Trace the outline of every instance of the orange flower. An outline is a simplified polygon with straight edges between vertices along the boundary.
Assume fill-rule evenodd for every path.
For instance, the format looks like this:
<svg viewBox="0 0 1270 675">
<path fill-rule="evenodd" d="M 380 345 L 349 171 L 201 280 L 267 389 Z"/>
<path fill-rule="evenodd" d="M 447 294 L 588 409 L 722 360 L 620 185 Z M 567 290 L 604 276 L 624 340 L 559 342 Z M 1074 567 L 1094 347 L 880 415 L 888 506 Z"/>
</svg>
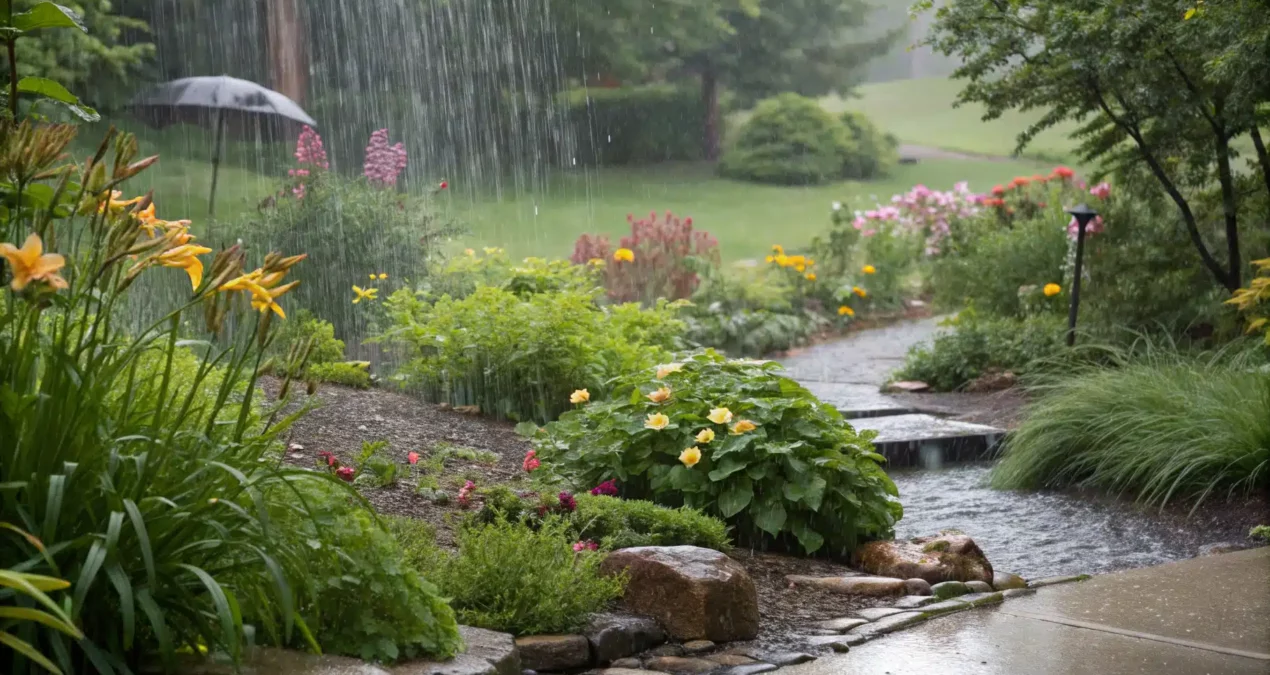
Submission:
<svg viewBox="0 0 1270 675">
<path fill-rule="evenodd" d="M 671 397 L 671 392 L 669 388 L 665 387 L 661 387 L 655 391 L 645 396 L 651 401 L 658 404 L 665 402 Z"/>
<path fill-rule="evenodd" d="M 0 243 L 0 256 L 8 260 L 12 273 L 11 289 L 20 293 L 32 281 L 44 281 L 57 290 L 68 288 L 67 282 L 57 273 L 65 264 L 64 256 L 57 254 L 44 254 L 42 239 L 37 234 L 31 233 L 21 248 L 5 243 Z"/>
</svg>

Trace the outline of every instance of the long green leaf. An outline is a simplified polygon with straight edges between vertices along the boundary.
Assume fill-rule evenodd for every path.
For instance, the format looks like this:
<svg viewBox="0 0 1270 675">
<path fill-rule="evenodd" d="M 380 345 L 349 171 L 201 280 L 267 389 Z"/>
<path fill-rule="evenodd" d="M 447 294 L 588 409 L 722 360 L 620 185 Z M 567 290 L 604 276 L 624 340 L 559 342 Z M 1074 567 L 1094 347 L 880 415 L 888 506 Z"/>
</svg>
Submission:
<svg viewBox="0 0 1270 675">
<path fill-rule="evenodd" d="M 229 601 L 222 586 L 209 574 L 205 570 L 182 562 L 179 566 L 196 576 L 207 590 L 212 599 L 218 617 L 221 624 L 222 637 L 231 654 L 236 658 L 239 651 L 239 631 L 234 619 L 234 613 L 231 609 Z"/>
<path fill-rule="evenodd" d="M 62 671 L 41 653 L 29 644 L 6 632 L 0 631 L 0 644 L 6 645 L 30 659 L 55 675 L 62 675 Z"/>
<path fill-rule="evenodd" d="M 87 29 L 80 16 L 72 9 L 50 2 L 40 2 L 30 10 L 13 16 L 12 26 L 24 32 L 47 28 L 76 28 L 87 33 Z"/>
<path fill-rule="evenodd" d="M 62 632 L 76 637 L 80 636 L 79 630 L 68 622 L 62 620 L 47 612 L 31 608 L 19 607 L 0 607 L 0 619 L 10 619 L 18 621 L 27 621 L 40 623 Z"/>
<path fill-rule="evenodd" d="M 154 600 L 149 588 L 142 588 L 136 594 L 136 600 L 149 622 L 150 627 L 159 643 L 160 658 L 169 670 L 174 662 L 175 652 L 171 631 L 168 626 L 164 612 Z"/>
<path fill-rule="evenodd" d="M 140 551 L 147 576 L 147 584 L 152 588 L 157 587 L 157 576 L 153 553 L 145 521 L 136 504 L 130 499 L 125 499 L 123 504 L 131 522 L 140 547 Z"/>
</svg>

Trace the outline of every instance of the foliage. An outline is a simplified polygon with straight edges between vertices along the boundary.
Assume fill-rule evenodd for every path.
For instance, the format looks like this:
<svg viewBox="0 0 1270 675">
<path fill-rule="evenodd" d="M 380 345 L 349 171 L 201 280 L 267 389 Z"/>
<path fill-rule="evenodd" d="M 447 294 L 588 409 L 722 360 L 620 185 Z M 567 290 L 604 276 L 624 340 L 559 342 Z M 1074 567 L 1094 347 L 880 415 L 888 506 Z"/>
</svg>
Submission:
<svg viewBox="0 0 1270 675">
<path fill-rule="evenodd" d="M 1270 327 L 1266 327 L 1270 320 L 1265 316 L 1258 315 L 1267 309 L 1262 305 L 1270 305 L 1270 258 L 1254 261 L 1254 265 L 1259 270 L 1258 274 L 1251 282 L 1248 288 L 1237 291 L 1231 299 L 1226 302 L 1250 314 L 1248 321 L 1247 332 L 1253 333 L 1259 330 L 1266 332 L 1266 343 L 1270 346 Z"/>
<path fill-rule="evenodd" d="M 549 519 L 537 530 L 521 524 L 503 521 L 466 526 L 457 533 L 458 554 L 441 553 L 431 557 L 434 568 L 428 571 L 451 601 L 462 623 L 518 635 L 569 633 L 579 629 L 589 616 L 620 595 L 624 586 L 624 577 L 607 577 L 599 575 L 600 553 L 576 552 L 563 524 Z"/>
<path fill-rule="evenodd" d="M 0 642 L 17 653 L 19 658 L 26 658 L 55 675 L 62 675 L 62 671 L 29 643 L 13 634 L 12 627 L 25 621 L 40 623 L 75 639 L 83 638 L 82 634 L 73 624 L 71 619 L 47 593 L 68 589 L 71 584 L 65 580 L 29 573 L 10 568 L 0 571 L 0 586 L 9 589 L 9 595 L 17 600 L 17 606 L 0 606 L 0 613 L 10 624 L 1 631 Z M 6 522 L 0 522 L 0 528 L 22 537 L 41 554 L 46 553 L 41 541 Z M 40 605 L 38 609 L 29 606 L 32 604 Z"/>
<path fill-rule="evenodd" d="M 793 278 L 781 269 L 769 265 L 765 267 L 731 267 L 724 269 L 713 268 L 703 272 L 703 282 L 692 298 L 692 305 L 680 310 L 687 326 L 685 339 L 694 345 L 716 348 L 734 357 L 757 357 L 805 344 L 816 333 L 830 325 L 819 313 L 804 307 Z"/>
<path fill-rule="evenodd" d="M 477 405 L 484 414 L 504 419 L 548 421 L 569 407 L 570 392 L 584 387 L 599 398 L 614 377 L 669 359 L 669 350 L 676 347 L 684 327 L 664 300 L 645 310 L 636 305 L 597 306 L 591 293 L 571 290 L 519 296 L 508 290 L 480 285 L 472 294 L 459 300 L 445 295 L 431 303 L 426 293 L 400 290 L 386 302 L 392 324 L 384 338 L 412 349 L 412 359 L 403 366 L 397 378 L 431 400 L 446 401 L 455 405 Z"/>
<path fill-rule="evenodd" d="M 1143 502 L 1162 506 L 1172 501 L 1193 501 L 1197 504 L 1210 497 L 1264 489 L 1270 484 L 1270 379 L 1258 370 L 1255 350 L 1240 354 L 1234 346 L 1223 352 L 1188 356 L 1156 347 L 1139 354 L 1110 352 L 1115 367 L 1088 366 L 1071 368 L 1038 386 L 1039 399 L 1030 407 L 1021 427 L 1007 439 L 1004 456 L 992 475 L 995 488 L 1033 488 L 1078 485 L 1134 495 Z"/>
<path fill-rule="evenodd" d="M 898 162 L 898 140 L 892 134 L 882 132 L 864 113 L 856 111 L 845 111 L 838 117 L 848 131 L 857 150 L 849 159 L 843 173 L 848 179 L 866 179 L 886 175 Z"/>
<path fill-rule="evenodd" d="M 921 344 L 911 349 L 906 357 L 904 366 L 893 374 L 893 379 L 923 381 L 938 391 L 953 391 L 961 389 L 982 375 L 994 370 L 1011 372 L 1019 375 L 1031 372 L 1043 360 L 1053 360 L 1066 353 L 1065 324 L 1056 314 L 1042 314 L 1021 319 L 1005 317 L 980 317 L 974 309 L 968 309 L 943 324 L 951 330 L 938 333 L 930 345 Z"/>
<path fill-rule="evenodd" d="M 297 541 L 306 542 L 305 583 L 309 600 L 297 607 L 315 637 L 328 653 L 346 654 L 370 661 L 393 661 L 429 655 L 441 659 L 457 653 L 461 645 L 454 612 L 418 570 L 406 562 L 403 547 L 372 512 L 343 489 L 327 484 L 317 484 L 300 492 L 310 507 L 310 517 L 295 517 L 294 511 L 283 515 L 278 525 Z"/>
<path fill-rule="evenodd" d="M 361 389 L 369 388 L 372 383 L 368 362 L 360 361 L 357 362 L 323 363 L 311 364 L 308 368 L 308 377 L 315 381 L 346 386 Z"/>
<path fill-rule="evenodd" d="M 883 225 L 890 224 L 906 234 L 925 238 L 925 255 L 936 256 L 943 252 L 944 242 L 959 222 L 977 215 L 980 211 L 977 196 L 970 192 L 967 182 L 958 182 L 950 191 L 933 190 L 919 184 L 906 193 L 893 196 L 889 206 L 879 205 L 874 209 L 855 213 L 850 225 L 866 239 L 873 236 Z M 835 213 L 835 224 L 842 224 L 846 219 L 846 213 L 838 209 Z"/>
<path fill-rule="evenodd" d="M 1127 13 L 1120 4 L 1103 0 L 994 2 L 987 0 L 958 0 L 940 5 L 927 43 L 942 53 L 959 57 L 963 62 L 954 75 L 967 81 L 958 101 L 984 103 L 990 120 L 1010 110 L 1042 110 L 1047 113 L 1018 137 L 1020 149 L 1039 132 L 1069 120 L 1080 121 L 1081 153 L 1086 161 L 1116 168 L 1141 167 L 1169 197 L 1204 265 L 1218 284 L 1231 291 L 1240 288 L 1244 266 L 1240 248 L 1240 228 L 1253 233 L 1264 225 L 1264 213 L 1241 219 L 1244 202 L 1257 192 L 1270 191 L 1270 159 L 1257 126 L 1267 121 L 1265 105 L 1270 99 L 1270 86 L 1261 78 L 1246 78 L 1242 69 L 1264 59 L 1267 29 L 1253 17 L 1265 12 L 1253 2 L 1214 3 L 1212 10 L 1187 19 L 1177 4 L 1168 0 L 1146 0 Z M 1244 135 L 1251 135 L 1257 155 L 1245 174 L 1253 190 L 1242 189 L 1230 142 Z M 1219 237 L 1204 237 L 1202 223 L 1221 222 Z M 1224 262 L 1213 251 L 1225 248 Z"/>
<path fill-rule="evenodd" d="M 660 299 L 677 300 L 689 298 L 699 284 L 699 269 L 707 266 L 716 267 L 719 263 L 718 241 L 707 232 L 693 229 L 693 218 L 679 218 L 667 210 L 664 219 L 656 212 L 651 212 L 648 218 L 635 218 L 633 214 L 626 216 L 632 233 L 621 239 L 618 248 L 611 250 L 609 239 L 601 235 L 582 235 L 577 242 L 570 260 L 577 265 L 594 265 L 603 268 L 602 273 L 609 298 L 616 302 L 641 302 L 648 307 Z"/>
<path fill-rule="evenodd" d="M 593 165 L 616 166 L 702 159 L 701 139 L 704 133 L 705 111 L 700 91 L 696 88 L 673 84 L 653 84 L 633 87 L 608 88 L 602 87 L 575 88 L 559 95 L 574 126 L 580 161 Z"/>
<path fill-rule="evenodd" d="M 335 337 L 333 324 L 317 317 L 307 309 L 300 309 L 290 319 L 278 329 L 270 354 L 277 359 L 283 359 L 289 366 L 294 360 L 289 356 L 298 352 L 307 352 L 307 369 L 310 373 L 316 364 L 331 364 L 343 360 L 345 352 L 345 343 Z M 302 378 L 303 373 L 296 371 L 286 373 L 294 378 Z"/>
<path fill-rule="evenodd" d="M 822 550 L 834 555 L 845 555 L 862 539 L 888 536 L 902 512 L 894 485 L 879 465 L 883 458 L 872 451 L 868 434 L 858 436 L 831 406 L 823 404 L 792 380 L 780 376 L 774 363 L 728 360 L 710 350 L 677 364 L 639 371 L 623 379 L 607 402 L 592 402 L 566 414 L 534 437 L 534 445 L 544 467 L 579 488 L 615 479 L 626 496 L 672 506 L 686 505 L 721 517 L 735 528 L 740 544 L 792 547 L 795 540 L 809 553 Z"/>
<path fill-rule="evenodd" d="M 551 508 L 548 517 L 562 521 L 570 538 L 576 541 L 593 541 L 604 551 L 639 546 L 675 546 L 686 545 L 725 550 L 730 547 L 727 527 L 722 521 L 687 507 L 672 509 L 648 501 L 632 500 L 597 494 L 579 494 L 574 497 L 576 507 L 571 512 Z M 484 506 L 480 516 L 486 523 L 501 520 L 513 522 L 525 521 L 536 527 L 541 523 L 543 502 L 558 499 L 549 495 L 544 498 L 534 493 L 516 493 L 502 486 L 482 491 Z"/>
<path fill-rule="evenodd" d="M 846 127 L 822 108 L 815 100 L 794 94 L 784 94 L 760 102 L 724 154 L 719 165 L 721 175 L 735 179 L 784 185 L 816 185 L 841 179 L 859 151 Z"/>
<path fill-rule="evenodd" d="M 579 267 L 562 260 L 547 260 L 540 258 L 527 258 L 518 263 L 512 262 L 502 248 L 485 248 L 482 253 L 468 248 L 462 256 L 456 256 L 433 268 L 428 276 L 418 286 L 430 299 L 448 295 L 456 299 L 466 298 L 482 286 L 502 288 L 523 298 L 534 294 L 569 291 L 593 292 L 599 284 L 595 267 Z"/>
<path fill-rule="evenodd" d="M 1252 539 L 1259 539 L 1263 541 L 1270 541 L 1270 525 L 1266 525 L 1258 525 L 1251 528 L 1248 537 Z"/>
</svg>

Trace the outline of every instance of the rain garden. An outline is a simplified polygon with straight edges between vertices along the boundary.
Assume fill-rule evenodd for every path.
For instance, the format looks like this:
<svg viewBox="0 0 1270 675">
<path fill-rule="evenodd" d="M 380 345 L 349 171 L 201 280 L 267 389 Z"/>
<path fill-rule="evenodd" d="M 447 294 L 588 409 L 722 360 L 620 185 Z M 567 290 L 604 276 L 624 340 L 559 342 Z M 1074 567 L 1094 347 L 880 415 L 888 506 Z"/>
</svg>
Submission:
<svg viewBox="0 0 1270 675">
<path fill-rule="evenodd" d="M 564 672 L 609 665 L 658 671 L 759 673 L 883 635 L 890 606 L 966 608 L 1027 590 L 1028 552 L 1007 522 L 992 521 L 1008 570 L 973 542 L 974 523 L 944 532 L 925 496 L 1034 505 L 1108 503 L 1135 523 L 1174 523 L 1190 537 L 1162 560 L 1195 555 L 1198 542 L 1262 543 L 1270 465 L 1270 158 L 1262 134 L 1270 118 L 1269 60 L 1270 26 L 1245 4 L 1144 2 L 1129 25 L 1111 1 L 995 3 L 967 0 L 870 12 L 853 0 L 579 4 L 546 0 L 438 2 L 14 2 L 0 6 L 9 65 L 0 143 L 0 671 L 13 673 L 324 672 L 315 654 L 365 661 L 393 672 Z M 822 391 L 826 383 L 902 392 L 892 403 L 959 424 L 967 407 L 1000 433 L 972 453 L 971 473 L 940 474 L 930 456 L 915 479 L 883 431 Z M 839 352 L 832 360 L 889 365 L 882 382 L 804 378 L 799 356 L 917 320 L 940 325 L 896 358 Z M 912 45 L 948 65 L 939 76 L 913 80 Z M 1132 565 L 1148 536 L 1105 565 L 1057 569 L 1065 575 Z M 931 109 L 958 129 L 929 135 Z M 907 516 L 930 530 L 896 541 Z"/>
</svg>

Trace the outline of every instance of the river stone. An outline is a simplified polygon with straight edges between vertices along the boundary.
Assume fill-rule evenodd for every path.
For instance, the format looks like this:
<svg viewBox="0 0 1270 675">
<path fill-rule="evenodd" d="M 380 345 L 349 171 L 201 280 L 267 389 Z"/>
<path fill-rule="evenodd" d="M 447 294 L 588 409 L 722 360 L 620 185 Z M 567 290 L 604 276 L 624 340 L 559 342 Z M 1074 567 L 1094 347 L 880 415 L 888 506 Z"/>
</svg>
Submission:
<svg viewBox="0 0 1270 675">
<path fill-rule="evenodd" d="M 965 582 L 968 589 L 975 593 L 988 593 L 993 592 L 993 586 L 983 581 L 975 580 Z"/>
<path fill-rule="evenodd" d="M 1250 547 L 1249 543 L 1242 541 L 1229 541 L 1223 542 L 1212 543 L 1200 546 L 1198 550 L 1198 556 L 1202 557 L 1240 551 Z"/>
<path fill-rule="evenodd" d="M 664 644 L 647 651 L 649 656 L 684 656 L 684 651 L 682 646 L 675 644 Z"/>
<path fill-rule="evenodd" d="M 594 659 L 598 663 L 606 663 L 648 650 L 665 642 L 666 637 L 664 632 L 653 619 L 646 617 L 620 614 L 604 613 L 592 617 L 583 633 L 590 643 Z"/>
<path fill-rule="evenodd" d="M 714 649 L 716 646 L 714 642 L 707 640 L 692 640 L 682 644 L 685 654 L 692 655 L 703 653 Z"/>
<path fill-rule="evenodd" d="M 868 621 L 875 621 L 884 617 L 900 613 L 905 610 L 886 607 L 875 607 L 862 609 L 855 612 L 856 615 Z"/>
<path fill-rule="evenodd" d="M 778 666 L 767 663 L 753 663 L 733 667 L 726 671 L 726 675 L 757 675 L 777 670 Z"/>
<path fill-rule="evenodd" d="M 392 670 L 392 675 L 494 675 L 498 672 L 493 664 L 482 658 L 468 654 L 460 654 L 453 659 L 442 662 L 421 661 L 409 662 L 395 666 Z M 311 675 L 306 671 L 305 675 Z"/>
<path fill-rule="evenodd" d="M 540 671 L 566 670 L 586 666 L 591 663 L 590 644 L 586 637 L 579 635 L 539 635 L 517 638 L 515 642 L 520 654 L 523 667 Z"/>
<path fill-rule="evenodd" d="M 814 577 L 795 575 L 790 575 L 785 578 L 792 584 L 817 588 L 827 591 L 841 594 L 871 596 L 884 596 L 899 595 L 905 593 L 905 583 L 903 579 L 873 576 L 831 577 Z"/>
<path fill-rule="evenodd" d="M 780 652 L 782 653 L 764 654 L 763 660 L 780 667 L 796 665 L 816 660 L 817 656 L 801 652 Z"/>
<path fill-rule="evenodd" d="M 808 628 L 802 630 L 803 634 L 813 636 L 828 636 L 840 634 L 843 631 L 819 628 Z"/>
<path fill-rule="evenodd" d="M 737 666 L 755 663 L 754 659 L 738 654 L 717 654 L 704 657 L 705 659 L 724 666 Z"/>
<path fill-rule="evenodd" d="M 912 611 L 888 616 L 854 629 L 848 635 L 858 635 L 865 639 L 899 630 L 919 623 L 927 618 L 922 612 Z"/>
<path fill-rule="evenodd" d="M 999 572 L 994 572 L 992 583 L 994 589 L 1001 591 L 1026 588 L 1027 582 L 1020 576 L 1011 573 Z"/>
<path fill-rule="evenodd" d="M 968 609 L 971 607 L 967 603 L 961 602 L 956 599 L 951 599 L 921 607 L 920 611 L 929 617 Z"/>
<path fill-rule="evenodd" d="M 698 658 L 692 658 L 668 656 L 652 658 L 645 663 L 646 668 L 669 673 L 685 673 L 692 674 L 705 673 L 719 669 L 720 665 L 712 661 Z"/>
<path fill-rule="evenodd" d="M 828 647 L 835 652 L 842 653 L 849 651 L 850 645 L 844 638 L 844 636 L 826 636 L 822 637 L 809 637 L 805 639 L 808 645 L 819 647 Z"/>
<path fill-rule="evenodd" d="M 512 635 L 474 627 L 460 625 L 457 630 L 467 646 L 466 653 L 484 659 L 492 664 L 499 675 L 520 675 L 522 670 L 521 658 Z"/>
<path fill-rule="evenodd" d="M 945 532 L 935 536 L 921 537 L 905 541 L 898 540 L 869 542 L 857 548 L 853 554 L 854 566 L 872 574 L 891 577 L 920 578 L 932 584 L 948 581 L 963 581 L 977 580 L 989 582 L 993 576 L 992 566 L 974 541 L 964 534 Z"/>
<path fill-rule="evenodd" d="M 901 598 L 894 603 L 893 607 L 900 609 L 914 609 L 938 602 L 938 598 L 932 595 L 909 595 Z"/>
<path fill-rule="evenodd" d="M 638 670 L 638 669 L 642 668 L 642 662 L 637 658 L 628 657 L 614 660 L 611 665 L 614 668 L 621 669 L 621 668 Z"/>
<path fill-rule="evenodd" d="M 324 655 L 320 656 L 298 651 L 273 648 L 255 648 L 248 651 L 238 671 L 230 664 L 208 660 L 183 666 L 181 672 L 190 675 L 233 675 L 238 672 L 244 675 L 390 675 L 388 671 L 376 665 L 352 658 Z"/>
<path fill-rule="evenodd" d="M 619 550 L 608 555 L 601 565 L 601 573 L 618 574 L 624 571 L 630 576 L 622 601 L 634 611 L 654 617 L 673 638 L 680 640 L 708 639 L 718 643 L 756 638 L 759 626 L 758 600 L 754 583 L 741 565 L 718 551 L 692 546 L 640 547 Z"/>
<path fill-rule="evenodd" d="M 1083 581 L 1091 578 L 1086 573 L 1081 575 L 1059 576 L 1045 578 L 1028 582 L 1028 588 L 1037 588 L 1066 583 Z"/>
<path fill-rule="evenodd" d="M 827 621 L 817 624 L 818 628 L 837 634 L 843 633 L 851 629 L 868 622 L 871 619 L 863 618 L 858 618 L 845 617 Z"/>
<path fill-rule="evenodd" d="M 909 595 L 920 596 L 927 596 L 932 594 L 930 583 L 923 579 L 917 578 L 913 578 L 905 580 L 905 590 Z"/>
<path fill-rule="evenodd" d="M 1007 599 L 1011 598 L 1027 596 L 1036 594 L 1036 589 L 1032 588 L 1011 588 L 1013 589 L 1008 589 L 1002 592 L 1003 597 Z"/>
<path fill-rule="evenodd" d="M 614 667 L 600 670 L 589 671 L 595 675 L 660 675 L 653 671 L 644 670 L 637 668 Z"/>
<path fill-rule="evenodd" d="M 932 586 L 932 593 L 936 598 L 945 599 L 964 595 L 972 591 L 963 583 L 956 581 L 949 581 L 936 584 Z"/>
<path fill-rule="evenodd" d="M 1005 597 L 999 592 L 992 592 L 990 593 L 973 593 L 957 597 L 953 600 L 973 607 L 977 607 L 992 604 L 998 604 L 1002 602 Z"/>
</svg>

